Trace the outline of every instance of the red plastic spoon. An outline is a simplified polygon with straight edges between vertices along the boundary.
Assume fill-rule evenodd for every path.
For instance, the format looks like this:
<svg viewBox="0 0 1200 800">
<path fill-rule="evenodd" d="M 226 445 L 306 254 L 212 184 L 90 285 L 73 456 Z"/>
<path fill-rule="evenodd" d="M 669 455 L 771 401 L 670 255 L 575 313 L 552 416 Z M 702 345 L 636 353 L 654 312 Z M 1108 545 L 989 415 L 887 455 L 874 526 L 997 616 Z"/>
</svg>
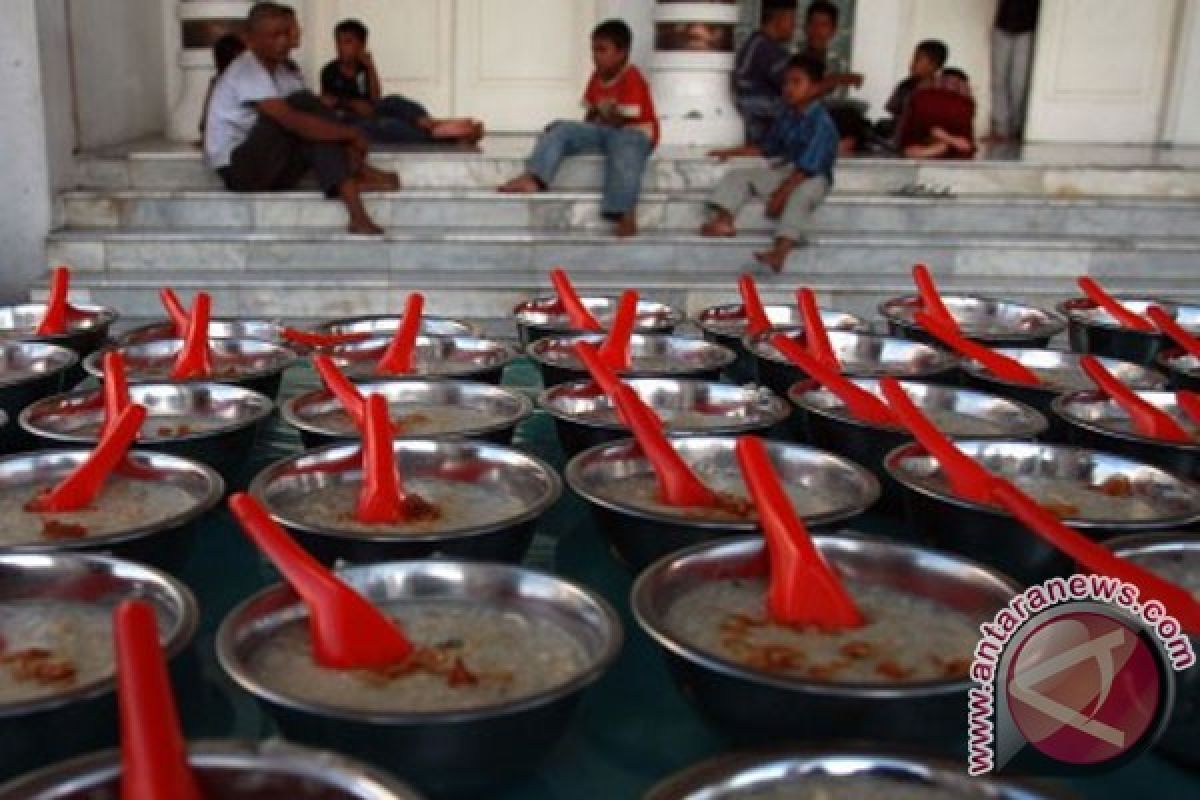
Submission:
<svg viewBox="0 0 1200 800">
<path fill-rule="evenodd" d="M 60 334 L 66 331 L 72 314 L 76 313 L 68 301 L 70 270 L 65 266 L 57 266 L 52 270 L 47 305 L 43 317 L 35 331 L 37 335 L 51 335 Z"/>
<path fill-rule="evenodd" d="M 1184 328 L 1163 309 L 1158 306 L 1153 306 L 1146 311 L 1148 316 L 1157 327 L 1161 331 L 1186 352 L 1200 359 L 1200 340 L 1194 336 Z"/>
<path fill-rule="evenodd" d="M 1101 391 L 1113 400 L 1128 413 L 1136 431 L 1145 436 L 1169 442 L 1182 443 L 1190 443 L 1194 440 L 1173 417 L 1146 401 L 1122 382 L 1092 355 L 1085 355 L 1080 358 L 1080 365 Z"/>
<path fill-rule="evenodd" d="M 603 326 L 584 305 L 580 297 L 574 288 L 566 272 L 560 268 L 556 268 L 550 271 L 550 277 L 557 297 L 567 315 L 572 328 L 585 331 L 598 332 L 603 330 Z"/>
<path fill-rule="evenodd" d="M 921 446 L 937 460 L 953 491 L 962 498 L 979 503 L 988 503 L 991 495 L 990 488 L 995 478 L 988 470 L 966 455 L 927 418 L 911 399 L 896 380 L 890 376 L 880 379 L 881 388 L 892 410 Z"/>
<path fill-rule="evenodd" d="M 99 435 L 101 439 L 113 428 L 122 412 L 132 404 L 128 387 L 124 359 L 117 350 L 110 350 L 103 355 L 103 371 L 104 377 L 102 388 L 104 419 Z"/>
<path fill-rule="evenodd" d="M 917 288 L 918 294 L 922 309 L 928 314 L 952 326 L 957 332 L 961 332 L 960 326 L 945 304 L 929 269 L 925 264 L 917 264 L 913 266 L 912 275 Z"/>
<path fill-rule="evenodd" d="M 746 333 L 751 336 L 759 334 L 771 329 L 772 325 L 762 301 L 753 277 L 748 274 L 744 274 L 739 277 L 738 286 L 747 320 Z"/>
<path fill-rule="evenodd" d="M 948 347 L 963 356 L 978 362 L 994 375 L 1003 380 L 1033 386 L 1041 385 L 1042 381 L 1036 373 L 1014 358 L 995 351 L 988 347 L 963 336 L 957 326 L 948 325 L 933 315 L 918 310 L 914 316 L 915 321 L 927 332 Z"/>
<path fill-rule="evenodd" d="M 339 402 L 361 432 L 366 427 L 366 400 L 356 387 L 338 368 L 329 355 L 319 354 L 312 358 L 313 366 L 324 384 Z"/>
<path fill-rule="evenodd" d="M 131 600 L 122 602 L 114 611 L 113 620 L 116 655 L 121 752 L 121 800 L 204 800 L 191 768 L 161 645 L 154 610 L 145 601 Z"/>
<path fill-rule="evenodd" d="M 632 358 L 630 346 L 631 339 L 636 323 L 637 315 L 638 293 L 632 290 L 626 290 L 621 295 L 615 317 L 605 340 L 598 352 L 604 362 L 615 370 L 629 370 L 632 364 Z"/>
<path fill-rule="evenodd" d="M 769 554 L 770 574 L 767 602 L 769 615 L 777 623 L 795 626 L 816 626 L 826 631 L 862 627 L 865 619 L 835 572 L 816 548 L 803 522 L 798 516 L 772 466 L 766 446 L 760 438 L 746 436 L 738 438 L 736 452 L 742 473 L 761 520 Z"/>
<path fill-rule="evenodd" d="M 180 337 L 185 336 L 189 326 L 189 316 L 178 296 L 172 289 L 165 287 L 159 290 L 160 300 L 175 328 L 175 334 Z"/>
<path fill-rule="evenodd" d="M 335 669 L 375 669 L 401 663 L 412 654 L 414 647 L 397 624 L 320 564 L 291 538 L 271 517 L 258 501 L 244 493 L 235 493 L 229 501 L 231 511 L 246 534 L 273 563 L 307 606 L 315 660 L 322 666 Z"/>
<path fill-rule="evenodd" d="M 898 425 L 899 421 L 887 406 L 877 397 L 846 378 L 839 372 L 820 362 L 797 342 L 784 334 L 776 334 L 771 341 L 774 347 L 803 371 L 842 400 L 851 414 L 863 421 L 878 425 L 893 426 Z"/>
<path fill-rule="evenodd" d="M 1177 390 L 1176 395 L 1177 403 L 1181 409 L 1195 424 L 1200 425 L 1200 394 L 1185 390 Z"/>
<path fill-rule="evenodd" d="M 805 341 L 809 351 L 815 358 L 832 369 L 840 371 L 841 366 L 836 354 L 833 349 L 816 300 L 815 294 L 809 288 L 803 288 L 798 290 L 796 295 L 803 321 Z"/>
<path fill-rule="evenodd" d="M 208 336 L 209 322 L 211 311 L 211 297 L 205 292 L 199 292 L 194 299 L 192 310 L 188 320 L 188 327 L 183 346 L 170 373 L 171 380 L 184 380 L 207 377 L 212 374 L 213 358 Z"/>
<path fill-rule="evenodd" d="M 1194 635 L 1200 632 L 1200 606 L 1189 592 L 1132 563 L 1120 558 L 1063 523 L 1053 514 L 1007 480 L 995 479 L 991 488 L 992 497 L 1011 512 L 1019 521 L 1054 547 L 1067 555 L 1093 573 L 1114 577 L 1139 587 L 1143 604 L 1148 599 L 1157 599 L 1178 620 L 1185 630 Z"/>
<path fill-rule="evenodd" d="M 413 292 L 407 298 L 402 319 L 391 341 L 377 365 L 377 373 L 383 375 L 405 375 L 411 373 L 414 367 L 414 357 L 416 341 L 421 328 L 424 297 L 421 293 Z"/>
<path fill-rule="evenodd" d="M 391 423 L 387 401 L 381 394 L 371 394 L 366 401 L 366 424 L 363 430 L 363 483 L 356 512 L 356 520 L 369 524 L 393 524 L 403 521 L 409 517 L 408 509 L 409 499 L 401 487 L 400 473 L 394 455 Z"/>
<path fill-rule="evenodd" d="M 138 435 L 147 415 L 145 407 L 135 404 L 129 406 L 122 412 L 113 426 L 103 434 L 95 448 L 82 463 L 54 487 L 40 494 L 26 505 L 26 510 L 36 512 L 65 512 L 81 510 L 89 506 L 101 492 L 108 477 L 124 460 L 128 450 Z"/>
<path fill-rule="evenodd" d="M 719 504 L 715 493 L 703 484 L 670 444 L 663 431 L 662 421 L 640 398 L 634 391 L 620 380 L 603 361 L 594 348 L 585 342 L 577 342 L 574 348 L 597 383 L 608 392 L 622 418 L 631 428 L 638 443 L 653 467 L 658 483 L 661 499 L 668 505 L 679 507 L 713 507 Z"/>
<path fill-rule="evenodd" d="M 339 345 L 363 341 L 370 338 L 370 334 L 364 333 L 322 334 L 290 327 L 283 327 L 279 334 L 288 341 L 304 346 L 316 349 L 330 348 Z"/>
<path fill-rule="evenodd" d="M 1144 332 L 1155 332 L 1155 326 L 1149 321 L 1126 307 L 1111 295 L 1090 277 L 1082 276 L 1077 279 L 1078 285 L 1088 299 L 1107 312 L 1119 322 L 1122 326 Z"/>
</svg>

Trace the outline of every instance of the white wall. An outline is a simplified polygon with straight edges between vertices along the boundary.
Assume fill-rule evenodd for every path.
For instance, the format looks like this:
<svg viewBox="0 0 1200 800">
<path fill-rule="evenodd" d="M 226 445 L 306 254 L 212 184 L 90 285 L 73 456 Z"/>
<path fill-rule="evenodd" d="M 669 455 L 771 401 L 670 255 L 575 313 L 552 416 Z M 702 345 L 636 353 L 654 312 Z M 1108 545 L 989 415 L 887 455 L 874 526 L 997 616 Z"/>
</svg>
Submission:
<svg viewBox="0 0 1200 800">
<path fill-rule="evenodd" d="M 37 21 L 43 103 L 46 122 L 46 134 L 51 186 L 56 189 L 67 188 L 73 184 L 74 163 L 77 135 L 73 110 L 71 60 L 63 56 L 68 50 L 66 0 L 37 0 Z"/>
<path fill-rule="evenodd" d="M 1181 12 L 1177 54 L 1174 67 L 1174 81 L 1168 96 L 1168 105 L 1164 129 L 1164 140 L 1176 144 L 1200 144 L 1200 0 L 1187 0 Z"/>
<path fill-rule="evenodd" d="M 649 65 L 654 43 L 654 33 L 653 16 L 655 3 L 651 0 L 601 0 L 598 5 L 600 19 L 615 18 L 624 19 L 633 30 L 634 40 L 632 60 L 645 70 Z"/>
</svg>

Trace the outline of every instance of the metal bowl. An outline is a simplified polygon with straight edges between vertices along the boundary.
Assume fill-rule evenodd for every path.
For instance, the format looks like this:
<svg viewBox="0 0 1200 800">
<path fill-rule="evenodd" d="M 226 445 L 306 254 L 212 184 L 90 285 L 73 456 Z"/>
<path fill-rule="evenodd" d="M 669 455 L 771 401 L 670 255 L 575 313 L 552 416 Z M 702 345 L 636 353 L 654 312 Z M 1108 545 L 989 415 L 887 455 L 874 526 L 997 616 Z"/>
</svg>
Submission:
<svg viewBox="0 0 1200 800">
<path fill-rule="evenodd" d="M 187 560 L 193 542 L 195 522 L 219 502 L 224 492 L 224 481 L 212 468 L 180 457 L 151 451 L 133 450 L 128 457 L 136 467 L 155 471 L 155 483 L 171 484 L 187 492 L 193 501 L 189 507 L 177 509 L 170 517 L 153 525 L 137 527 L 120 533 L 101 536 L 0 545 L 1 554 L 106 553 L 159 567 L 173 573 L 179 570 Z M 49 484 L 59 481 L 86 459 L 91 450 L 63 450 L 29 452 L 0 457 L 0 489 L 31 487 Z"/>
<path fill-rule="evenodd" d="M 275 319 L 255 318 L 216 317 L 209 320 L 208 337 L 212 339 L 252 339 L 288 346 L 288 342 L 281 335 L 283 325 Z M 139 326 L 128 331 L 117 338 L 117 346 L 127 346 L 181 338 L 173 322 L 169 320 L 160 320 Z"/>
<path fill-rule="evenodd" d="M 757 741 L 855 739 L 927 747 L 957 754 L 966 738 L 968 678 L 904 684 L 828 682 L 765 673 L 701 650 L 680 639 L 667 623 L 667 613 L 681 594 L 708 580 L 760 570 L 766 547 L 761 537 L 749 537 L 698 546 L 660 560 L 640 575 L 632 588 L 631 605 L 639 626 L 663 649 L 675 681 L 705 717 L 738 739 Z M 853 580 L 881 584 L 935 600 L 985 622 L 1013 597 L 1018 588 L 1002 575 L 955 555 L 850 533 L 814 537 L 818 549 L 842 576 Z"/>
<path fill-rule="evenodd" d="M 1034 371 L 1070 369 L 1070 376 L 1064 381 L 1033 386 L 999 378 L 975 361 L 964 358 L 961 366 L 966 386 L 1003 396 L 1024 403 L 1045 415 L 1050 422 L 1048 438 L 1058 441 L 1065 441 L 1068 431 L 1052 410 L 1054 399 L 1069 392 L 1090 389 L 1094 384 L 1079 364 L 1080 354 L 1048 349 L 997 349 L 998 353 L 1009 356 Z M 1163 388 L 1167 380 L 1158 372 L 1131 362 L 1099 357 L 1099 361 L 1120 380 L 1132 388 L 1150 390 Z"/>
<path fill-rule="evenodd" d="M 184 381 L 170 381 L 169 373 L 185 342 L 180 339 L 170 339 L 114 348 L 123 356 L 127 369 L 127 378 L 130 383 L 201 383 L 216 382 L 237 385 L 256 391 L 275 401 L 278 396 L 284 371 L 297 362 L 298 356 L 289 348 L 263 341 L 248 339 L 214 339 L 210 343 L 214 358 L 214 367 L 220 369 L 225 366 L 237 367 L 237 375 L 226 378 L 218 376 Z M 85 360 L 84 366 L 91 375 L 103 380 L 102 353 L 96 353 Z"/>
<path fill-rule="evenodd" d="M 726 348 L 703 340 L 674 336 L 633 334 L 630 345 L 631 369 L 618 371 L 625 378 L 673 378 L 715 381 L 719 379 L 720 373 L 734 362 L 735 354 Z M 590 375 L 575 353 L 574 346 L 577 342 L 587 342 L 600 347 L 605 338 L 603 334 L 580 334 L 542 338 L 532 343 L 525 351 L 538 367 L 546 387 L 589 379 Z"/>
<path fill-rule="evenodd" d="M 883 426 L 865 422 L 848 413 L 840 398 L 808 379 L 794 385 L 787 396 L 799 411 L 808 442 L 859 463 L 881 478 L 883 492 L 880 508 L 890 511 L 902 511 L 902 491 L 884 469 L 884 460 L 889 452 L 913 439 L 907 430 L 899 426 Z M 905 381 L 901 384 L 918 407 L 935 418 L 943 432 L 955 438 L 994 439 L 1035 439 L 1046 431 L 1048 423 L 1045 417 L 1030 407 L 1003 397 L 954 387 Z M 873 394 L 882 397 L 878 379 L 853 379 L 854 383 Z M 960 419 L 938 420 L 938 415 L 948 413 L 970 417 L 988 429 L 975 427 Z"/>
<path fill-rule="evenodd" d="M 944 303 L 967 337 L 992 347 L 1046 347 L 1051 339 L 1066 328 L 1067 322 L 1058 315 L 1033 306 L 986 297 L 970 295 L 943 295 Z M 922 300 L 914 294 L 891 299 L 879 305 L 878 310 L 885 319 L 892 335 L 938 345 L 938 340 L 927 333 L 915 320 L 915 313 L 923 308 Z"/>
<path fill-rule="evenodd" d="M 234 681 L 263 704 L 288 738 L 318 746 L 338 747 L 403 774 L 420 787 L 438 793 L 450 791 L 472 797 L 487 797 L 489 788 L 531 771 L 560 742 L 581 693 L 606 672 L 620 652 L 623 636 L 620 623 L 612 608 L 595 593 L 556 577 L 520 567 L 497 564 L 432 560 L 389 563 L 347 569 L 339 575 L 373 603 L 382 606 L 415 600 L 486 605 L 551 620 L 577 638 L 588 655 L 588 666 L 569 682 L 539 694 L 480 709 L 451 712 L 391 713 L 366 714 L 286 697 L 259 682 L 246 666 L 247 658 L 262 639 L 286 623 L 308 615 L 295 594 L 285 586 L 273 586 L 242 603 L 226 617 L 216 635 L 216 650 L 223 669 Z"/>
<path fill-rule="evenodd" d="M 36 331 L 46 312 L 48 306 L 42 302 L 0 307 L 0 339 L 7 339 L 58 345 L 73 351 L 83 358 L 105 345 L 107 341 L 109 330 L 119 315 L 115 310 L 104 306 L 72 303 L 72 307 L 83 314 L 82 318 L 72 321 L 68 326 L 68 330 L 62 334 L 38 335 Z"/>
<path fill-rule="evenodd" d="M 519 303 L 513 311 L 522 347 L 526 347 L 538 339 L 581 331 L 571 326 L 568 315 L 558 305 L 558 296 L 541 296 Z M 637 304 L 635 330 L 642 333 L 671 334 L 686 318 L 684 313 L 666 304 L 647 300 L 639 300 Z M 596 318 L 606 330 L 615 316 L 618 299 L 613 297 L 592 296 L 581 298 L 582 303 Z"/>
<path fill-rule="evenodd" d="M 317 751 L 278 741 L 246 742 L 221 740 L 196 742 L 189 746 L 189 760 L 204 796 L 226 800 L 260 800 L 265 797 L 286 797 L 295 800 L 421 800 L 421 796 L 386 774 L 331 752 Z M 113 750 L 88 755 L 42 770 L 0 787 L 0 800 L 116 800 L 120 795 L 120 752 Z"/>
<path fill-rule="evenodd" d="M 1171 384 L 1174 388 L 1200 392 L 1200 359 L 1178 348 L 1168 348 L 1159 353 L 1156 363 L 1168 373 Z"/>
<path fill-rule="evenodd" d="M 140 448 L 189 458 L 211 466 L 230 484 L 249 458 L 260 426 L 275 408 L 270 399 L 260 393 L 239 386 L 217 383 L 164 383 L 160 384 L 136 384 L 130 387 L 131 400 L 146 407 L 148 414 L 136 444 Z M 46 447 L 74 447 L 95 445 L 104 419 L 101 391 L 81 390 L 44 399 L 27 407 L 19 417 L 20 426 Z M 214 428 L 179 434 L 174 427 L 196 417 L 212 423 Z"/>
<path fill-rule="evenodd" d="M 846 783 L 846 790 L 853 790 L 862 781 L 879 782 L 881 790 L 938 792 L 940 796 L 979 800 L 1067 800 L 1069 795 L 1040 786 L 1035 788 L 1007 779 L 973 777 L 966 775 L 961 762 L 931 758 L 924 754 L 906 754 L 903 750 L 860 747 L 815 750 L 774 747 L 770 749 L 722 755 L 693 766 L 655 786 L 643 800 L 739 800 L 755 793 L 779 792 L 781 798 L 790 790 L 800 797 L 807 791 Z"/>
<path fill-rule="evenodd" d="M 647 378 L 630 380 L 627 384 L 663 419 L 665 431 L 676 436 L 705 436 L 755 433 L 769 435 L 781 427 L 792 411 L 787 403 L 767 389 L 698 381 Z M 591 447 L 630 437 L 629 429 L 619 420 L 612 400 L 590 381 L 581 381 L 547 389 L 538 397 L 538 406 L 554 419 L 559 441 L 569 458 Z"/>
<path fill-rule="evenodd" d="M 197 629 L 200 615 L 193 594 L 179 581 L 143 565 L 96 554 L 38 553 L 34 554 L 0 554 L 0 604 L 30 601 L 82 603 L 110 608 L 127 599 L 137 598 L 148 602 L 155 608 L 168 657 L 175 659 L 186 649 Z M 115 745 L 118 731 L 114 676 L 85 684 L 42 698 L 18 703 L 0 704 L 0 778 L 9 777 L 82 753 Z M 0 797 L 10 797 L 2 789 Z"/>
<path fill-rule="evenodd" d="M 1200 754 L 1195 745 L 1200 732 L 1200 670 L 1192 668 L 1175 674 L 1175 704 L 1170 722 L 1157 744 L 1159 751 L 1178 762 L 1192 768 L 1200 767 Z M 1151 570 L 1187 565 L 1183 567 L 1200 575 L 1200 536 L 1194 533 L 1176 533 L 1121 537 L 1106 543 L 1118 556 Z M 1193 650 L 1200 650 L 1200 637 L 1192 636 L 1191 641 Z"/>
<path fill-rule="evenodd" d="M 1038 481 L 1063 481 L 1067 486 L 1096 487 L 1113 478 L 1129 482 L 1132 498 L 1140 502 L 1141 514 L 1110 517 L 1083 514 L 1063 520 L 1067 525 L 1098 541 L 1124 534 L 1174 530 L 1200 519 L 1200 486 L 1158 468 L 1112 454 L 1080 448 L 1027 442 L 997 442 L 968 440 L 957 442 L 960 449 L 993 472 L 1036 492 Z M 936 460 L 915 443 L 900 447 L 885 458 L 885 469 L 903 487 L 912 530 L 927 532 L 931 544 L 990 564 L 1029 586 L 1056 575 L 1070 574 L 1071 560 L 1033 534 L 1002 507 L 971 502 L 955 495 L 948 486 Z"/>
<path fill-rule="evenodd" d="M 705 339 L 729 348 L 736 354 L 737 360 L 727 371 L 728 377 L 735 383 L 749 383 L 757 380 L 757 369 L 755 360 L 746 350 L 743 344 L 747 326 L 746 308 L 741 302 L 708 307 L 695 316 L 696 323 L 701 329 Z M 841 311 L 829 309 L 820 309 L 821 318 L 827 330 L 867 333 L 871 331 L 870 323 L 860 317 Z M 795 330 L 803 327 L 803 319 L 798 307 L 790 305 L 767 305 L 764 309 L 773 328 Z"/>
<path fill-rule="evenodd" d="M 1071 349 L 1076 352 L 1100 355 L 1145 365 L 1154 365 L 1156 356 L 1170 343 L 1166 336 L 1157 331 L 1144 332 L 1126 328 L 1087 298 L 1074 298 L 1058 304 L 1058 310 L 1068 319 L 1068 332 Z M 1152 298 L 1123 298 L 1119 301 L 1135 313 L 1143 314 L 1152 306 L 1160 306 L 1193 334 L 1200 334 L 1200 307 L 1184 307 Z"/>
<path fill-rule="evenodd" d="M 1121 406 L 1099 391 L 1082 391 L 1061 396 L 1055 400 L 1052 407 L 1055 414 L 1069 426 L 1068 437 L 1072 444 L 1111 452 L 1161 467 L 1173 473 L 1195 480 L 1200 480 L 1200 438 L 1190 444 L 1173 443 L 1139 434 L 1133 429 L 1129 416 Z M 1195 428 L 1189 418 L 1177 405 L 1175 392 L 1153 392 L 1143 391 L 1136 393 L 1145 401 L 1169 414 L 1186 429 Z"/>
<path fill-rule="evenodd" d="M 73 351 L 65 347 L 37 342 L 0 342 L 0 409 L 14 422 L 25 407 L 45 397 L 63 391 L 69 374 L 79 363 L 79 356 Z M 14 425 L 15 447 L 20 447 L 29 443 L 28 437 L 24 437 Z"/>
<path fill-rule="evenodd" d="M 563 486 L 556 472 L 542 461 L 514 449 L 475 440 L 399 440 L 392 443 L 403 480 L 473 485 L 497 496 L 512 496 L 521 507 L 519 512 L 505 514 L 476 526 L 422 533 L 374 534 L 323 528 L 298 517 L 287 508 L 287 501 L 321 488 L 337 485 L 361 486 L 362 476 L 360 450 L 358 445 L 334 445 L 280 461 L 259 472 L 248 491 L 264 503 L 274 518 L 292 533 L 307 550 L 327 565 L 339 561 L 368 562 L 439 555 L 516 563 L 523 558 L 531 542 L 539 518 L 560 498 Z"/>
<path fill-rule="evenodd" d="M 471 336 L 439 336 L 419 335 L 415 345 L 413 378 L 474 380 L 499 385 L 505 367 L 519 356 L 514 346 L 501 341 Z M 327 351 L 340 369 L 355 381 L 368 381 L 382 378 L 376 372 L 376 364 L 391 342 L 391 338 L 380 337 L 336 346 Z"/>
<path fill-rule="evenodd" d="M 842 366 L 843 374 L 854 377 L 879 377 L 884 376 L 946 383 L 955 381 L 959 358 L 943 349 L 905 339 L 864 334 L 830 331 L 830 343 Z M 773 331 L 745 338 L 744 347 L 756 359 L 759 381 L 784 397 L 794 384 L 809 377 L 776 349 L 769 340 L 780 331 Z M 803 340 L 802 330 L 784 331 L 791 339 Z"/>
<path fill-rule="evenodd" d="M 488 384 L 459 381 L 388 380 L 357 385 L 363 395 L 380 394 L 387 398 L 393 417 L 449 409 L 471 413 L 471 420 L 451 420 L 446 430 L 434 434 L 401 430 L 393 438 L 479 438 L 499 444 L 510 444 L 516 427 L 533 412 L 533 403 L 524 393 Z M 310 449 L 324 446 L 360 441 L 361 435 L 328 389 L 318 389 L 292 398 L 282 404 L 281 413 L 286 422 L 298 430 L 304 446 Z M 321 417 L 339 411 L 342 424 Z"/>
<path fill-rule="evenodd" d="M 368 315 L 334 319 L 321 322 L 312 329 L 317 333 L 324 335 L 357 335 L 365 334 L 375 338 L 392 336 L 399 327 L 403 318 L 402 313 L 391 315 Z M 445 317 L 422 315 L 420 333 L 429 336 L 453 336 L 474 337 L 481 334 L 476 326 L 464 321 Z"/>
<path fill-rule="evenodd" d="M 685 509 L 650 509 L 636 503 L 612 485 L 635 478 L 653 487 L 656 479 L 648 461 L 635 440 L 629 439 L 585 450 L 569 462 L 564 475 L 570 487 L 591 504 L 599 528 L 621 560 L 636 571 L 670 553 L 698 543 L 759 530 L 757 515 L 752 511 L 746 518 L 734 520 L 705 518 Z M 863 467 L 830 453 L 802 445 L 771 441 L 766 443 L 772 462 L 786 488 L 799 487 L 824 502 L 818 508 L 797 509 L 808 525 L 815 529 L 829 529 L 865 512 L 880 496 L 879 482 Z M 734 437 L 674 437 L 670 442 L 679 454 L 711 487 L 747 496 L 736 457 Z"/>
</svg>

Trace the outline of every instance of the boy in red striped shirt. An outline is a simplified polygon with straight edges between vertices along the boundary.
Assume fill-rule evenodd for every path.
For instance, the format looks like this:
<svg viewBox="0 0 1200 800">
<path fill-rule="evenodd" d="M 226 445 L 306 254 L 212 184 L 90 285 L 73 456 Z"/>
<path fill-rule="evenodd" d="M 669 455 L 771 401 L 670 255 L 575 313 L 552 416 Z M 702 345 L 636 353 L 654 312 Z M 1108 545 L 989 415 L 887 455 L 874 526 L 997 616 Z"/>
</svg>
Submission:
<svg viewBox="0 0 1200 800">
<path fill-rule="evenodd" d="M 659 138 L 659 124 L 648 84 L 637 67 L 628 62 L 633 34 L 622 20 L 609 20 L 598 25 L 592 35 L 592 50 L 595 69 L 583 96 L 586 113 L 584 122 L 559 120 L 553 123 L 539 136 L 525 173 L 500 187 L 501 192 L 528 193 L 546 191 L 565 157 L 584 153 L 602 153 L 605 157 L 602 215 L 614 222 L 616 235 L 625 237 L 637 234 L 636 208 L 645 165 Z"/>
</svg>

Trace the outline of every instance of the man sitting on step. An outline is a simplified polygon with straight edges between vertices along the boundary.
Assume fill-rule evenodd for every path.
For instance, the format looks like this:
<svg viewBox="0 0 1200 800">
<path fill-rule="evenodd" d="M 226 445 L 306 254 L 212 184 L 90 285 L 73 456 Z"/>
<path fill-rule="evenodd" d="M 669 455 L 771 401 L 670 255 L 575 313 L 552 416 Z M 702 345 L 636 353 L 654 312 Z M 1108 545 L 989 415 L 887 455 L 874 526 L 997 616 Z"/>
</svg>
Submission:
<svg viewBox="0 0 1200 800">
<path fill-rule="evenodd" d="M 338 122 L 316 95 L 304 89 L 302 78 L 288 67 L 291 25 L 286 8 L 274 3 L 258 3 L 250 10 L 246 31 L 248 50 L 232 62 L 214 87 L 206 121 L 205 153 L 208 161 L 231 191 L 246 192 L 294 189 L 310 169 L 316 173 L 318 184 L 328 197 L 340 197 L 349 212 L 349 232 L 378 235 L 384 231 L 369 216 L 360 193 L 398 189 L 398 176 L 369 167 L 366 161 L 368 138 L 357 128 Z"/>
</svg>

